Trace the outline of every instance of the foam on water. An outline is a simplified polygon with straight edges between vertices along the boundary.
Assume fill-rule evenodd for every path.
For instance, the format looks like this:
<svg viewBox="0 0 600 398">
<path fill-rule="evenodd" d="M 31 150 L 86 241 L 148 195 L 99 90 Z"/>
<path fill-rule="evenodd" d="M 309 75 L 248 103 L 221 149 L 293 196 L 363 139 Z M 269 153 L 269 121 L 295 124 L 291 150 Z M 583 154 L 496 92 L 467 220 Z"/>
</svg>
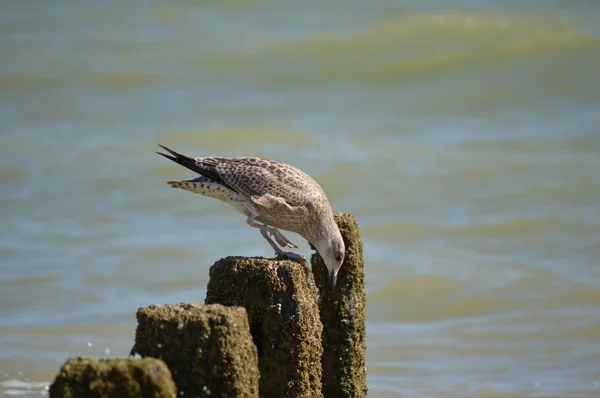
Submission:
<svg viewBox="0 0 600 398">
<path fill-rule="evenodd" d="M 26 381 L 15 379 L 10 379 L 4 381 L 0 380 L 0 393 L 6 396 L 40 397 L 48 396 L 48 383 L 44 382 L 38 382 Z"/>
</svg>

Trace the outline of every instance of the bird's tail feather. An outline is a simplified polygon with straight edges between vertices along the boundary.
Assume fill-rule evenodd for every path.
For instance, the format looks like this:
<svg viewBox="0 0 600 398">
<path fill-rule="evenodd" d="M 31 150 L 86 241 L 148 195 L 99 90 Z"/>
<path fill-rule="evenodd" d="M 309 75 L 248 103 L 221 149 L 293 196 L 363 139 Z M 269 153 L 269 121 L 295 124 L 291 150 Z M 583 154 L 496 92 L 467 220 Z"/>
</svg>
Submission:
<svg viewBox="0 0 600 398">
<path fill-rule="evenodd" d="M 171 155 L 159 152 L 156 153 L 160 155 L 185 167 L 197 173 L 202 174 L 203 170 L 197 163 L 195 159 L 186 156 L 172 150 L 164 146 L 159 144 L 161 148 L 170 153 Z"/>
<path fill-rule="evenodd" d="M 236 192 L 236 190 L 224 180 L 216 169 L 216 165 L 208 162 L 205 163 L 201 161 L 203 159 L 196 159 L 188 157 L 159 144 L 161 148 L 170 153 L 171 155 L 159 152 L 156 153 L 183 166 L 224 186 Z"/>
</svg>

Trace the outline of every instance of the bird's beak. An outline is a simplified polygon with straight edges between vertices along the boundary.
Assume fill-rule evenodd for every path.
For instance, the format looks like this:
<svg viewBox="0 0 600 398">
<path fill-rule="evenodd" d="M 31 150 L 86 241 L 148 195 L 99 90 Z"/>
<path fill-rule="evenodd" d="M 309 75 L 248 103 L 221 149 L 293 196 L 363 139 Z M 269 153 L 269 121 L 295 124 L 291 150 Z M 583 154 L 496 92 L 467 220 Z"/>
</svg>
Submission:
<svg viewBox="0 0 600 398">
<path fill-rule="evenodd" d="M 334 293 L 337 280 L 337 274 L 332 270 L 330 270 L 329 273 L 328 287 L 332 293 L 333 291 Z"/>
</svg>

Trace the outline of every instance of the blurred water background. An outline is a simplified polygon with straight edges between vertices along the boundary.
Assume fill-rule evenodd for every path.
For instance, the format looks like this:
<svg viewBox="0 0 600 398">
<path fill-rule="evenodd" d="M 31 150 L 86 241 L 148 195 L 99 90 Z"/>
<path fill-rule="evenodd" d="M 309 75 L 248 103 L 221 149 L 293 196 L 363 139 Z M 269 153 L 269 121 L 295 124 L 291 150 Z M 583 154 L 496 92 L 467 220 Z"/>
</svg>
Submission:
<svg viewBox="0 0 600 398">
<path fill-rule="evenodd" d="M 193 174 L 155 154 L 158 142 L 190 155 L 255 155 L 287 161 L 312 174 L 325 189 L 335 210 L 356 215 L 364 238 L 368 293 L 368 380 L 371 397 L 600 397 L 600 3 L 594 0 L 468 1 L 257 1 L 105 2 L 6 0 L 0 4 L 0 395 L 41 396 L 67 356 L 127 356 L 133 342 L 138 306 L 204 300 L 209 266 L 224 255 L 273 255 L 258 231 L 247 227 L 243 217 L 222 203 L 168 187 L 165 180 L 189 178 Z M 304 255 L 311 255 L 307 243 L 290 233 Z"/>
</svg>

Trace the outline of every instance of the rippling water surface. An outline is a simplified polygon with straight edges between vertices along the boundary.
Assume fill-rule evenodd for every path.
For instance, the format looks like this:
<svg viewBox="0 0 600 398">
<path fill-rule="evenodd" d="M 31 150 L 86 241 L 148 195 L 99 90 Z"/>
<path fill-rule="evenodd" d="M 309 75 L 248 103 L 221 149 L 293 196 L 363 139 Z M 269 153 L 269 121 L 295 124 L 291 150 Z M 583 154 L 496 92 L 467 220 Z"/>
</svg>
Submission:
<svg viewBox="0 0 600 398">
<path fill-rule="evenodd" d="M 364 238 L 368 293 L 368 379 L 371 397 L 600 397 L 600 6 L 594 1 L 405 1 L 280 3 L 267 1 L 95 3 L 69 2 L 2 1 L 0 15 L 0 395 L 40 396 L 67 356 L 126 356 L 133 343 L 136 308 L 149 304 L 204 300 L 209 266 L 226 255 L 273 255 L 265 241 L 225 204 L 168 188 L 163 181 L 192 175 L 154 154 L 159 142 L 191 155 L 256 155 L 287 161 L 307 171 L 323 185 L 335 210 L 356 215 Z M 308 245 L 295 235 L 301 251 L 309 255 Z"/>
</svg>

